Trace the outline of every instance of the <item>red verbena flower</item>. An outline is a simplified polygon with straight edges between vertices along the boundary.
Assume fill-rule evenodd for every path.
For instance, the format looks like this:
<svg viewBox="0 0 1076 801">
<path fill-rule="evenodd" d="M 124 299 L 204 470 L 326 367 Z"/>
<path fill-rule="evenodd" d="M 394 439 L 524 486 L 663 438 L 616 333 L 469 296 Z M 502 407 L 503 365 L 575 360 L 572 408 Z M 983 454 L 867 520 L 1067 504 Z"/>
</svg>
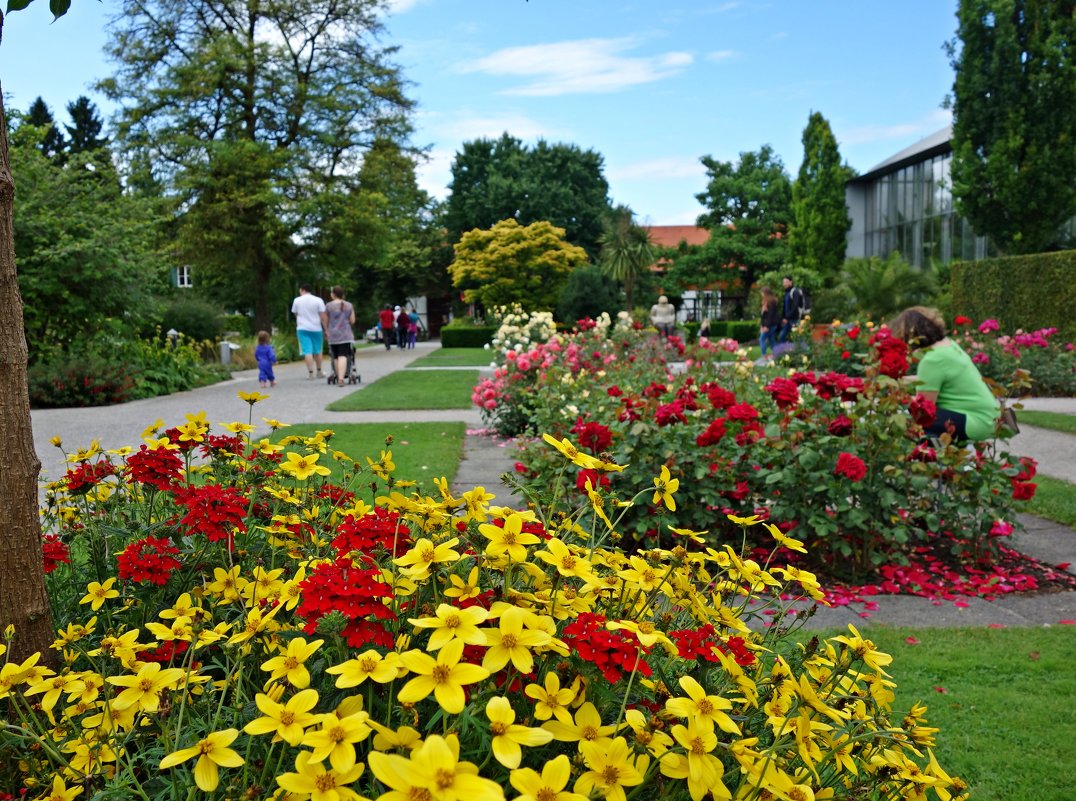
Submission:
<svg viewBox="0 0 1076 801">
<path fill-rule="evenodd" d="M 303 631 L 309 634 L 316 633 L 319 619 L 335 611 L 348 620 L 341 634 L 351 647 L 359 648 L 372 644 L 392 649 L 394 643 L 392 634 L 381 621 L 393 621 L 397 616 L 383 600 L 392 597 L 392 588 L 384 582 L 380 569 L 376 565 L 366 568 L 357 566 L 350 558 L 340 557 L 335 562 L 318 564 L 300 585 L 301 600 L 295 614 L 307 621 Z"/>
<path fill-rule="evenodd" d="M 109 461 L 99 461 L 94 463 L 83 462 L 73 468 L 68 469 L 65 475 L 67 489 L 72 492 L 85 492 L 98 484 L 105 478 L 116 474 L 116 468 Z"/>
<path fill-rule="evenodd" d="M 162 586 L 167 583 L 170 576 L 182 566 L 181 560 L 174 558 L 180 551 L 166 538 L 145 537 L 128 545 L 117 557 L 118 575 L 122 579 L 138 582 L 147 582 Z"/>
<path fill-rule="evenodd" d="M 373 553 L 379 550 L 390 553 L 395 557 L 402 556 L 412 545 L 409 528 L 401 523 L 399 514 L 377 506 L 372 512 L 358 519 L 350 515 L 336 527 L 337 534 L 331 543 L 341 557 L 351 552 Z"/>
<path fill-rule="evenodd" d="M 127 469 L 132 479 L 139 483 L 155 487 L 160 490 L 168 490 L 178 483 L 183 466 L 182 460 L 171 450 L 161 447 L 150 449 L 143 444 L 138 451 L 131 454 L 126 459 Z"/>
<path fill-rule="evenodd" d="M 645 654 L 650 650 L 640 645 L 635 634 L 627 630 L 610 631 L 605 628 L 606 617 L 593 613 L 582 613 L 563 630 L 562 639 L 569 648 L 585 662 L 595 666 L 609 683 L 615 683 L 634 670 L 641 675 L 649 677 L 653 672 L 640 653 Z"/>
<path fill-rule="evenodd" d="M 45 573 L 50 573 L 58 567 L 60 563 L 70 563 L 70 555 L 68 547 L 54 534 L 45 534 L 42 538 L 42 547 Z"/>
<path fill-rule="evenodd" d="M 244 519 L 247 513 L 248 501 L 237 488 L 211 485 L 186 487 L 176 494 L 176 503 L 188 511 L 177 521 L 178 525 L 186 528 L 189 535 L 204 534 L 210 542 L 227 540 L 230 547 L 232 534 L 235 530 L 246 531 Z"/>
</svg>

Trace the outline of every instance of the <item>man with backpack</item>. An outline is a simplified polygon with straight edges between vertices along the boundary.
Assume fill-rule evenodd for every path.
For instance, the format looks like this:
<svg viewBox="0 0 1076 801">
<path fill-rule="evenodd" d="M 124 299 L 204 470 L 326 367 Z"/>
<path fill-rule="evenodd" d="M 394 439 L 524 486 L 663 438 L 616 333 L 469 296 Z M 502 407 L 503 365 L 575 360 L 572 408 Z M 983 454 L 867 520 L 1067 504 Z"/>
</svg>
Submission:
<svg viewBox="0 0 1076 801">
<path fill-rule="evenodd" d="M 799 324 L 807 309 L 807 301 L 804 291 L 794 285 L 794 278 L 786 275 L 782 281 L 785 291 L 783 301 L 783 310 L 780 328 L 777 337 L 777 342 L 781 343 L 789 341 L 792 329 Z"/>
</svg>

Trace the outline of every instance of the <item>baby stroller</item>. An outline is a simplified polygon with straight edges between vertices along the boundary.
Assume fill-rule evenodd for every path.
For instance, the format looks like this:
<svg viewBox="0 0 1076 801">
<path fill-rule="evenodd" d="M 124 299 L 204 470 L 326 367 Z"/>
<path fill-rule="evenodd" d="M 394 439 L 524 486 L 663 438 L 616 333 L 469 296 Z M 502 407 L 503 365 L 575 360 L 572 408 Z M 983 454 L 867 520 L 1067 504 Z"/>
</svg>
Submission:
<svg viewBox="0 0 1076 801">
<path fill-rule="evenodd" d="M 351 343 L 348 349 L 346 371 L 345 369 L 346 383 L 352 385 L 361 383 L 361 379 L 357 371 L 355 357 L 355 348 L 354 343 Z M 335 364 L 330 364 L 328 369 L 327 382 L 330 386 L 337 384 Z"/>
</svg>

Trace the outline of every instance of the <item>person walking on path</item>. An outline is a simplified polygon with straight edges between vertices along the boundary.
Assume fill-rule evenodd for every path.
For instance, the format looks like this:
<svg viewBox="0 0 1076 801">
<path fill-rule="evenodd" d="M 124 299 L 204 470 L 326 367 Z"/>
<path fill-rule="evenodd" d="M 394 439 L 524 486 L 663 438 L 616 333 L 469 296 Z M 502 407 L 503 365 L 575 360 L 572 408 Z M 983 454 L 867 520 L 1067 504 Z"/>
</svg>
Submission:
<svg viewBox="0 0 1076 801">
<path fill-rule="evenodd" d="M 391 305 L 385 305 L 384 309 L 379 314 L 379 326 L 381 333 L 382 340 L 386 350 L 391 349 L 392 344 L 395 340 L 395 314 Z"/>
<path fill-rule="evenodd" d="M 792 329 L 798 325 L 803 315 L 806 301 L 803 290 L 794 285 L 794 279 L 790 276 L 785 276 L 782 280 L 785 291 L 783 299 L 781 325 L 776 341 L 780 343 L 789 342 Z"/>
<path fill-rule="evenodd" d="M 397 342 L 399 348 L 404 350 L 407 346 L 408 330 L 410 323 L 410 318 L 405 308 L 399 306 L 395 307 L 396 320 Z"/>
<path fill-rule="evenodd" d="M 352 328 L 356 319 L 353 305 L 345 300 L 343 288 L 338 285 L 332 288 L 331 293 L 332 298 L 326 306 L 327 322 L 327 337 L 337 385 L 344 387 L 347 383 L 347 370 L 349 361 L 354 357 L 354 333 Z"/>
<path fill-rule="evenodd" d="M 767 285 L 761 288 L 761 305 L 760 334 L 759 341 L 762 358 L 766 358 L 768 348 L 771 359 L 775 348 L 777 334 L 781 326 L 781 308 L 775 294 Z"/>
<path fill-rule="evenodd" d="M 309 284 L 300 285 L 299 296 L 294 299 L 291 310 L 296 316 L 296 326 L 300 349 L 306 363 L 309 381 L 315 377 L 315 365 L 317 378 L 323 378 L 322 365 L 323 332 L 327 324 L 326 307 L 321 297 L 311 294 Z"/>
<path fill-rule="evenodd" d="M 277 361 L 275 350 L 270 343 L 270 335 L 268 331 L 263 330 L 258 332 L 257 338 L 258 344 L 254 353 L 259 369 L 259 387 L 276 387 L 276 381 L 273 366 Z"/>
</svg>

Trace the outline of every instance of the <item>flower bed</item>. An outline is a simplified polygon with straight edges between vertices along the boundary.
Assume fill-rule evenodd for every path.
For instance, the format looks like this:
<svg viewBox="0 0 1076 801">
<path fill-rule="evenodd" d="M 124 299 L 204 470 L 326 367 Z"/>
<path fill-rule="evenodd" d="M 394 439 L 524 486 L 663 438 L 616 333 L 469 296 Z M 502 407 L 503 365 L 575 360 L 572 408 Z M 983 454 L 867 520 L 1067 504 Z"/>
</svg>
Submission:
<svg viewBox="0 0 1076 801">
<path fill-rule="evenodd" d="M 51 668 L 41 653 L 19 661 L 4 653 L 0 689 L 8 724 L 0 729 L 0 792 L 38 797 L 237 798 L 493 801 L 508 797 L 554 801 L 658 799 L 958 798 L 965 785 L 944 772 L 930 751 L 934 735 L 919 704 L 905 714 L 892 712 L 891 659 L 855 632 L 801 646 L 793 636 L 799 617 L 765 629 L 764 614 L 821 591 L 809 572 L 781 566 L 776 551 L 758 562 L 729 547 L 709 548 L 684 529 L 670 548 L 623 553 L 597 493 L 555 513 L 492 508 L 480 487 L 459 497 L 407 497 L 391 473 L 391 453 L 360 463 L 332 450 L 330 432 L 298 440 L 247 442 L 248 423 L 234 423 L 215 435 L 201 415 L 192 415 L 133 452 L 81 451 L 48 505 L 50 586 L 59 628 Z M 628 479 L 632 473 L 553 441 L 575 463 Z M 356 466 L 350 484 L 330 485 L 322 462 L 331 458 Z M 654 480 L 665 507 L 683 506 L 679 489 L 664 470 Z M 357 499 L 352 489 L 374 481 L 382 494 L 373 508 Z M 782 549 L 800 546 L 767 523 Z"/>
</svg>

